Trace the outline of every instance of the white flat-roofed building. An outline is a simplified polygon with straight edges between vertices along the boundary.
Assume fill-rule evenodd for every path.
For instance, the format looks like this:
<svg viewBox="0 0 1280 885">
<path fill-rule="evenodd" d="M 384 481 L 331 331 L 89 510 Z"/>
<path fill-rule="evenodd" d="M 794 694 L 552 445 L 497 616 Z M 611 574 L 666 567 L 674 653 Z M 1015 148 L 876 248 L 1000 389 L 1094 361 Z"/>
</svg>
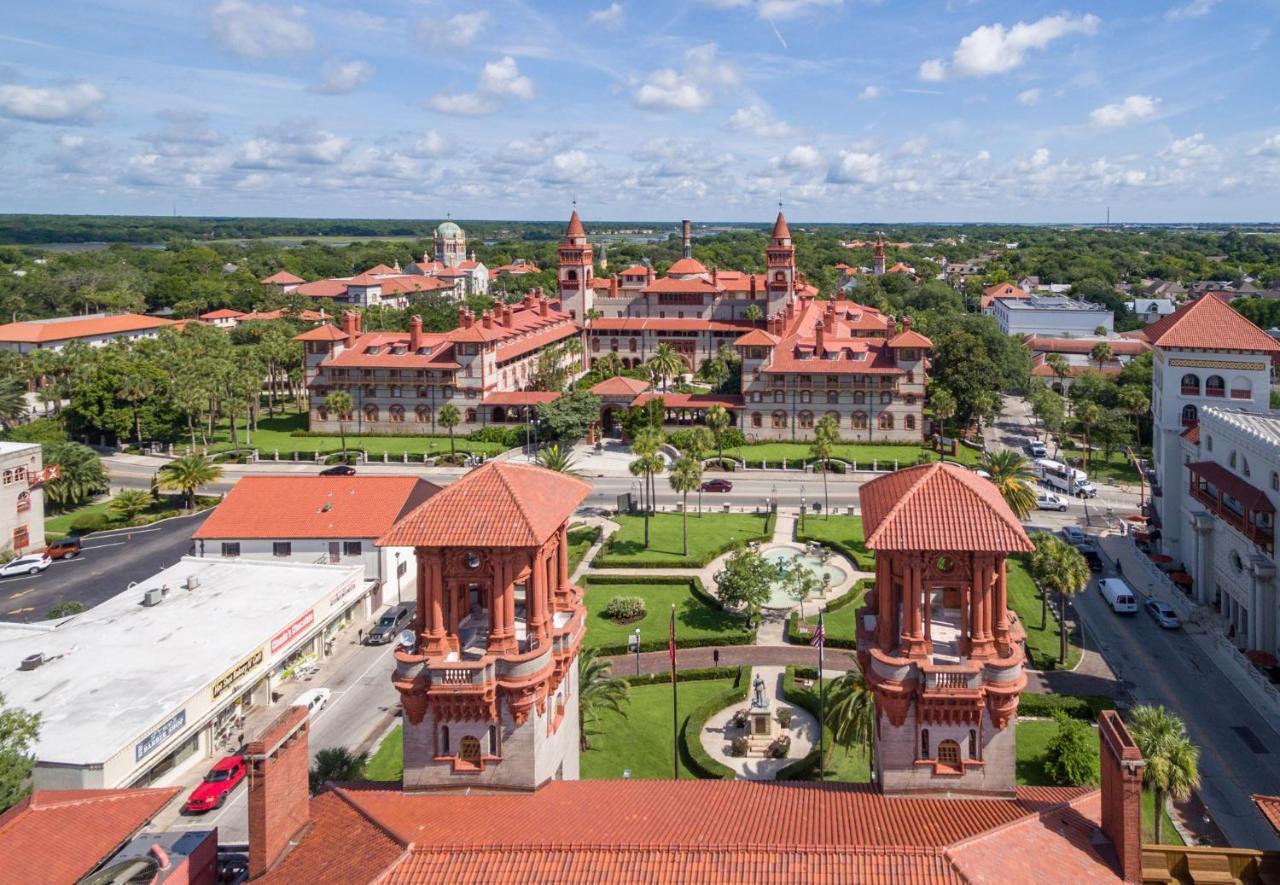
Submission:
<svg viewBox="0 0 1280 885">
<path fill-rule="evenodd" d="M 1093 336 L 1101 326 L 1107 335 L 1113 331 L 1114 318 L 1111 310 L 1101 305 L 1080 301 L 1061 295 L 1033 295 L 1025 298 L 996 297 L 993 302 L 992 311 L 1005 334 L 1024 335 L 1034 334 L 1068 337 Z"/>
<path fill-rule="evenodd" d="M 7 441 L 0 441 L 0 552 L 9 551 L 19 555 L 43 549 L 45 545 L 41 448 L 39 444 Z"/>
<path fill-rule="evenodd" d="M 367 592 L 361 566 L 186 558 L 92 609 L 53 626 L 0 624 L 0 690 L 9 705 L 41 714 L 41 726 L 35 746 L 35 789 L 108 788 L 168 783 L 195 764 L 235 749 L 246 713 L 270 706 L 274 691 L 289 695 L 284 672 L 307 656 L 324 654 L 323 646 Z"/>
</svg>

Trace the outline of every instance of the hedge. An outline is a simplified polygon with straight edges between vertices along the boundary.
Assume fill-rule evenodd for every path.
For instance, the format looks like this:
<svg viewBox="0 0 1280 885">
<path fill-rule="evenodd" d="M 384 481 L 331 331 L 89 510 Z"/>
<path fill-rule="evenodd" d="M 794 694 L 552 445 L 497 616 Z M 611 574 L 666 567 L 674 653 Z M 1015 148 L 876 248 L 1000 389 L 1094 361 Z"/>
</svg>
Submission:
<svg viewBox="0 0 1280 885">
<path fill-rule="evenodd" d="M 726 667 L 693 668 L 679 671 L 678 677 L 680 682 L 696 681 L 705 681 L 730 678 L 740 681 L 741 666 Z M 669 670 L 663 672 L 621 677 L 630 685 L 646 685 L 669 684 L 671 680 L 671 675 Z"/>
<path fill-rule="evenodd" d="M 728 611 L 717 598 L 707 591 L 699 576 L 657 575 L 628 575 L 589 573 L 582 582 L 591 585 L 605 585 L 609 584 L 640 585 L 674 584 L 685 583 L 694 595 L 710 606 Z"/>
<path fill-rule="evenodd" d="M 708 641 L 708 637 L 676 640 L 676 649 L 686 649 L 746 645 L 754 645 L 757 633 L 753 630 L 716 637 L 714 641 Z M 624 645 L 600 646 L 595 649 L 600 656 L 613 657 L 634 653 L 634 649 Z M 668 650 L 668 639 L 642 641 L 640 645 L 640 653 Z"/>
<path fill-rule="evenodd" d="M 829 613 L 846 607 L 860 599 L 863 593 L 875 585 L 874 579 L 868 578 L 862 578 L 855 582 L 848 592 L 826 604 L 824 611 Z"/>
<path fill-rule="evenodd" d="M 746 547 L 751 542 L 767 543 L 774 530 L 776 514 L 770 514 L 763 531 L 760 535 L 744 539 L 727 541 L 700 560 L 689 558 L 684 562 L 675 564 L 661 561 L 610 561 L 607 542 L 593 562 L 594 568 L 621 568 L 634 569 L 657 568 L 682 568 L 695 569 L 704 567 L 720 556 L 735 549 Z"/>
<path fill-rule="evenodd" d="M 799 619 L 799 612 L 790 612 L 786 622 L 784 632 L 784 641 L 794 645 L 809 645 L 812 639 L 812 634 L 801 634 L 798 629 Z M 825 647 L 833 649 L 856 650 L 857 646 L 856 639 L 848 639 L 840 637 L 827 636 L 824 642 Z"/>
<path fill-rule="evenodd" d="M 1020 716 L 1049 718 L 1059 709 L 1071 718 L 1086 721 L 1096 721 L 1102 710 L 1115 709 L 1115 702 L 1112 698 L 1096 695 L 1079 695 L 1037 694 L 1024 691 L 1020 697 L 1018 712 Z"/>
<path fill-rule="evenodd" d="M 818 720 L 819 712 L 817 700 L 811 692 L 799 688 L 795 683 L 797 678 L 817 679 L 817 668 L 786 666 L 783 684 L 783 699 L 806 710 Z M 776 776 L 776 780 L 807 780 L 818 767 L 821 748 L 815 746 L 808 755 L 791 763 L 779 770 Z M 821 723 L 823 743 L 829 748 L 834 748 L 834 742 L 831 730 L 826 724 Z"/>
<path fill-rule="evenodd" d="M 745 701 L 749 689 L 742 675 L 742 668 L 737 668 L 737 677 L 734 687 L 705 702 L 694 710 L 686 717 L 679 733 L 678 745 L 686 767 L 700 779 L 733 779 L 737 777 L 737 773 L 711 757 L 701 743 L 700 734 L 708 718 L 725 707 Z"/>
<path fill-rule="evenodd" d="M 834 549 L 852 562 L 859 571 L 875 571 L 875 565 L 874 554 L 864 551 L 859 551 L 844 542 L 839 540 L 810 538 L 800 531 L 797 523 L 797 527 L 794 540 L 801 542 L 815 541 L 825 547 Z"/>
</svg>

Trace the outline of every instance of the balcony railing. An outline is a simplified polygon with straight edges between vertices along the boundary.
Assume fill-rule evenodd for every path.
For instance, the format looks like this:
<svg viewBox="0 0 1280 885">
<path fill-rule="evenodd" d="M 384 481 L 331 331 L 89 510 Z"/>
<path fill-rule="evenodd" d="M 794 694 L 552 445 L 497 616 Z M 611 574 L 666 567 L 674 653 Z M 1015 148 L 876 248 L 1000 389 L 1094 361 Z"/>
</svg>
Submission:
<svg viewBox="0 0 1280 885">
<path fill-rule="evenodd" d="M 1193 483 L 1191 490 L 1192 497 L 1206 507 L 1212 514 L 1226 522 L 1269 555 L 1273 552 L 1274 545 L 1274 525 L 1261 525 L 1247 519 L 1245 515 L 1237 512 L 1221 500 L 1212 486 Z"/>
</svg>

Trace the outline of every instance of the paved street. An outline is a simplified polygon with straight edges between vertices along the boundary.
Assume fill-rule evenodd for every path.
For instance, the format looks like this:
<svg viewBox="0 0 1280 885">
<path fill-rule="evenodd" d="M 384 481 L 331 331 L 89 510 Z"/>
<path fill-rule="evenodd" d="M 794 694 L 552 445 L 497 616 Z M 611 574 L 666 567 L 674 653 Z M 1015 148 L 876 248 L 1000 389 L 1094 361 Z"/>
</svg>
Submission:
<svg viewBox="0 0 1280 885">
<path fill-rule="evenodd" d="M 206 513 L 170 519 L 145 527 L 97 533 L 85 538 L 82 554 L 74 558 L 55 561 L 41 574 L 0 579 L 0 621 L 36 621 L 44 619 L 49 608 L 58 602 L 76 600 L 90 607 L 122 592 L 132 583 L 149 577 L 188 553 L 191 545 L 191 535 L 206 517 Z"/>
</svg>

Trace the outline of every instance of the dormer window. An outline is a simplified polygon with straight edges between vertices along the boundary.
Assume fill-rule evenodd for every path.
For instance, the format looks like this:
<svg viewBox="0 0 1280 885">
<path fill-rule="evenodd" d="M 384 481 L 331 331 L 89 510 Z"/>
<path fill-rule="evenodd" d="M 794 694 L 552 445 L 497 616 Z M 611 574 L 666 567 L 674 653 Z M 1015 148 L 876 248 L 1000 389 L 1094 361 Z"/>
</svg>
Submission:
<svg viewBox="0 0 1280 885">
<path fill-rule="evenodd" d="M 370 345 L 365 349 L 364 353 L 370 355 L 377 355 L 380 351 L 380 347 L 377 345 Z"/>
<path fill-rule="evenodd" d="M 407 352 L 407 348 L 404 346 L 394 346 L 390 352 L 394 355 L 402 355 Z"/>
</svg>

